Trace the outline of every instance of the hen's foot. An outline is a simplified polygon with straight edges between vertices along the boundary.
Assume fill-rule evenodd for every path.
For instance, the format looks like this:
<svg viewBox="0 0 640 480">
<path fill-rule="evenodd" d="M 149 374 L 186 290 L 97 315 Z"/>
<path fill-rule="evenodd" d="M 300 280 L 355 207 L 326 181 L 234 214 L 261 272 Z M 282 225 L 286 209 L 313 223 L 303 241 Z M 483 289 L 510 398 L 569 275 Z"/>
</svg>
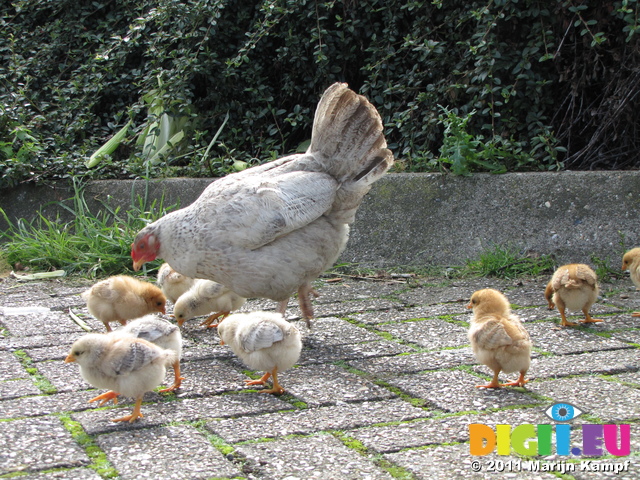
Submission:
<svg viewBox="0 0 640 480">
<path fill-rule="evenodd" d="M 99 405 L 97 406 L 101 406 L 110 401 L 113 400 L 115 406 L 118 402 L 117 398 L 119 394 L 119 393 L 113 391 L 109 391 L 102 394 L 89 400 L 89 404 L 96 401 L 100 401 Z"/>
</svg>

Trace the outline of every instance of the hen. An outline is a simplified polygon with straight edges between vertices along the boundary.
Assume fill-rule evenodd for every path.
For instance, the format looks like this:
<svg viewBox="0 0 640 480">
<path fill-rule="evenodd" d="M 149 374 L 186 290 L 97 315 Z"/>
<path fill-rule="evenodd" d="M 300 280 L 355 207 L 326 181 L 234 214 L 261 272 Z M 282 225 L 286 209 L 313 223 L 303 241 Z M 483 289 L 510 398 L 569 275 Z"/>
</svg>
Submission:
<svg viewBox="0 0 640 480">
<path fill-rule="evenodd" d="M 123 275 L 118 275 L 99 282 L 94 285 L 88 290 L 82 293 L 82 298 L 86 300 L 89 312 L 95 317 L 104 323 L 107 331 L 112 331 L 109 322 L 117 321 L 123 325 L 126 325 L 127 320 L 138 318 L 153 312 L 165 313 L 166 298 L 160 289 L 153 284 Z"/>
<path fill-rule="evenodd" d="M 585 323 L 591 323 L 602 322 L 602 320 L 591 318 L 589 311 L 597 299 L 599 288 L 597 282 L 597 275 L 588 265 L 582 264 L 568 264 L 560 267 L 555 271 L 545 290 L 545 296 L 551 309 L 557 306 L 562 319 L 561 326 L 576 326 L 577 324 L 567 321 L 565 313 L 565 308 L 574 311 L 582 311 L 586 318 L 580 322 Z"/>
<path fill-rule="evenodd" d="M 637 290 L 640 290 L 640 248 L 636 247 L 626 252 L 623 257 L 622 270 L 629 270 L 631 279 Z M 633 312 L 632 315 L 634 317 L 640 317 L 640 312 Z"/>
<path fill-rule="evenodd" d="M 184 377 L 181 377 L 180 368 L 180 362 L 182 355 L 182 336 L 179 328 L 175 325 L 154 315 L 147 315 L 128 323 L 124 328 L 111 332 L 111 335 L 122 335 L 145 340 L 153 343 L 163 349 L 167 349 L 176 353 L 177 357 L 173 364 L 174 374 L 174 384 L 170 387 L 160 390 L 160 392 L 168 392 L 173 391 L 179 388 Z"/>
<path fill-rule="evenodd" d="M 217 319 L 221 321 L 233 311 L 241 307 L 246 301 L 245 297 L 241 297 L 223 285 L 209 280 L 198 279 L 191 288 L 178 299 L 174 307 L 174 315 L 177 321 L 178 325 L 182 326 L 185 321 L 197 316 L 209 314 L 214 311 L 202 324 L 210 328 L 217 327 L 218 323 L 212 323 Z"/>
<path fill-rule="evenodd" d="M 506 297 L 499 291 L 492 289 L 485 289 L 474 292 L 467 307 L 473 310 L 473 316 L 471 320 L 468 335 L 474 354 L 479 362 L 489 367 L 494 373 L 492 380 L 489 384 L 477 386 L 487 388 L 498 388 L 502 386 L 523 386 L 527 381 L 524 377 L 530 366 L 531 343 L 529 335 L 518 317 L 511 312 L 510 305 Z M 519 379 L 505 384 L 499 384 L 499 374 L 502 370 L 506 373 L 519 372 Z"/>
<path fill-rule="evenodd" d="M 194 283 L 194 279 L 183 275 L 173 270 L 167 263 L 163 263 L 158 272 L 157 283 L 168 300 L 169 300 L 175 305 L 178 298 L 192 287 Z"/>
<path fill-rule="evenodd" d="M 272 389 L 265 389 L 260 392 L 281 394 L 285 391 L 278 382 L 277 373 L 291 368 L 299 358 L 302 346 L 301 337 L 299 330 L 283 318 L 281 314 L 259 311 L 246 314 L 233 314 L 217 327 L 221 340 L 221 344 L 228 344 L 234 353 L 239 356 L 246 365 L 255 370 L 267 371 L 259 380 L 247 380 L 246 385 L 264 385 L 271 376 L 273 384 Z"/>
<path fill-rule="evenodd" d="M 279 302 L 278 312 L 284 313 L 289 297 L 297 291 L 302 314 L 308 324 L 314 313 L 310 297 L 313 293 L 312 282 L 338 259 L 348 240 L 349 224 L 354 221 L 356 211 L 371 186 L 393 165 L 393 155 L 386 147 L 381 119 L 374 106 L 365 98 L 348 89 L 347 84 L 335 83 L 325 91 L 316 110 L 310 146 L 305 154 L 295 154 L 227 176 L 212 183 L 192 205 L 171 213 L 142 229 L 133 241 L 131 254 L 135 271 L 148 261 L 163 257 L 176 271 L 190 277 L 210 279 L 222 284 L 245 298 L 268 298 Z"/>
<path fill-rule="evenodd" d="M 128 421 L 132 423 L 138 418 L 143 416 L 140 410 L 143 397 L 145 393 L 152 390 L 163 381 L 166 373 L 166 365 L 174 363 L 177 355 L 172 350 L 165 350 L 145 340 L 118 335 L 106 334 L 89 334 L 82 337 L 73 344 L 64 363 L 77 362 L 80 366 L 81 377 L 96 388 L 105 388 L 109 391 L 90 400 L 90 402 L 99 401 L 101 406 L 110 400 L 115 400 L 119 394 L 135 398 L 136 402 L 132 414 L 121 418 L 113 419 L 114 422 Z"/>
</svg>

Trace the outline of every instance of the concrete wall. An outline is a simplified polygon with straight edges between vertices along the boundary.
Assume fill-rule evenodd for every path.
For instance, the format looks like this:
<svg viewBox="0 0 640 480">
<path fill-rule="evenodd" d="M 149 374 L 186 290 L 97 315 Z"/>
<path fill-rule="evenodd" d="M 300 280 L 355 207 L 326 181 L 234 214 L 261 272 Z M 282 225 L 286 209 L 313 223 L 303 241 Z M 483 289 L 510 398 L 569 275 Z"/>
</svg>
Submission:
<svg viewBox="0 0 640 480">
<path fill-rule="evenodd" d="M 589 262 L 592 255 L 617 263 L 624 249 L 640 244 L 640 172 L 588 172 L 520 173 L 497 175 L 481 174 L 465 177 L 437 174 L 389 174 L 375 184 L 359 209 L 348 246 L 339 262 L 352 262 L 374 267 L 405 265 L 461 265 L 496 245 L 512 245 L 525 252 L 552 254 L 561 262 Z M 102 201 L 125 208 L 131 205 L 132 196 L 146 194 L 152 199 L 164 196 L 165 205 L 180 203 L 183 207 L 192 202 L 212 180 L 208 179 L 170 179 L 146 183 L 142 181 L 96 181 L 88 185 L 85 196 L 91 209 L 100 209 Z M 0 206 L 13 222 L 18 218 L 32 219 L 40 205 L 69 198 L 73 191 L 63 184 L 47 187 L 25 186 L 0 192 Z M 43 207 L 48 216 L 55 216 L 60 210 L 53 204 Z M 6 223 L 0 217 L 0 228 L 6 228 Z"/>
</svg>

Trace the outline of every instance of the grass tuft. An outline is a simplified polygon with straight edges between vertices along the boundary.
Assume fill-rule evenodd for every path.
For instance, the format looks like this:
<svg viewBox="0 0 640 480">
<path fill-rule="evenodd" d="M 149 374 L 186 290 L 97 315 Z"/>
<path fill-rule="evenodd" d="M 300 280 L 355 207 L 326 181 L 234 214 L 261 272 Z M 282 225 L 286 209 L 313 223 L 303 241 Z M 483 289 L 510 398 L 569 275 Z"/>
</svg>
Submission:
<svg viewBox="0 0 640 480">
<path fill-rule="evenodd" d="M 496 245 L 492 250 L 488 250 L 482 253 L 477 260 L 467 261 L 466 270 L 470 275 L 487 276 L 510 279 L 525 275 L 530 276 L 537 276 L 545 274 L 553 274 L 555 263 L 551 256 L 547 255 L 523 255 L 517 248 L 510 246 L 504 246 Z"/>
<path fill-rule="evenodd" d="M 9 226 L 7 230 L 0 233 L 0 238 L 3 242 L 0 257 L 10 264 L 19 263 L 32 269 L 45 270 L 62 269 L 69 273 L 79 273 L 91 277 L 112 275 L 131 271 L 130 246 L 135 236 L 140 229 L 164 215 L 176 206 L 164 207 L 164 199 L 154 200 L 148 208 L 144 199 L 139 195 L 126 212 L 103 203 L 103 209 L 94 214 L 87 206 L 82 185 L 74 180 L 74 193 L 71 206 L 64 202 L 54 202 L 57 206 L 69 212 L 74 219 L 65 223 L 59 223 L 59 218 L 52 220 L 48 218 L 40 211 L 36 219 L 30 222 L 22 219 L 13 224 L 5 212 L 0 207 L 0 213 Z M 160 265 L 158 260 L 151 269 Z"/>
</svg>

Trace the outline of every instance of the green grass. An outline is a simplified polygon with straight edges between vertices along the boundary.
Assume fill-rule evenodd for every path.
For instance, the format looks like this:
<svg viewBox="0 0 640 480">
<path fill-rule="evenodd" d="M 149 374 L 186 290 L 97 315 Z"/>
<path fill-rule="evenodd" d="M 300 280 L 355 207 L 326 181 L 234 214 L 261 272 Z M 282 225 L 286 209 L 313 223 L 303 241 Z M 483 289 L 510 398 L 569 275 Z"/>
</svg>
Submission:
<svg viewBox="0 0 640 480">
<path fill-rule="evenodd" d="M 147 208 L 145 199 L 138 196 L 126 212 L 103 203 L 103 208 L 96 213 L 90 211 L 84 198 L 83 187 L 74 180 L 74 195 L 71 200 L 72 206 L 67 202 L 55 202 L 56 206 L 69 212 L 73 219 L 63 224 L 48 218 L 40 212 L 35 220 L 28 222 L 22 219 L 13 224 L 0 207 L 0 213 L 9 225 L 8 229 L 0 234 L 0 238 L 3 242 L 0 252 L 0 258 L 12 265 L 18 263 L 36 270 L 62 269 L 69 273 L 79 273 L 88 277 L 105 276 L 131 272 L 130 246 L 137 232 L 149 223 L 159 218 L 175 207 L 165 207 L 162 199 L 152 202 Z M 160 265 L 158 261 L 151 264 L 151 269 Z"/>
<path fill-rule="evenodd" d="M 487 276 L 510 279 L 520 276 L 537 276 L 545 274 L 552 274 L 554 270 L 555 264 L 554 260 L 549 255 L 523 255 L 516 247 L 496 245 L 493 249 L 487 250 L 479 255 L 477 260 L 466 261 L 466 273 L 481 276 Z"/>
</svg>

